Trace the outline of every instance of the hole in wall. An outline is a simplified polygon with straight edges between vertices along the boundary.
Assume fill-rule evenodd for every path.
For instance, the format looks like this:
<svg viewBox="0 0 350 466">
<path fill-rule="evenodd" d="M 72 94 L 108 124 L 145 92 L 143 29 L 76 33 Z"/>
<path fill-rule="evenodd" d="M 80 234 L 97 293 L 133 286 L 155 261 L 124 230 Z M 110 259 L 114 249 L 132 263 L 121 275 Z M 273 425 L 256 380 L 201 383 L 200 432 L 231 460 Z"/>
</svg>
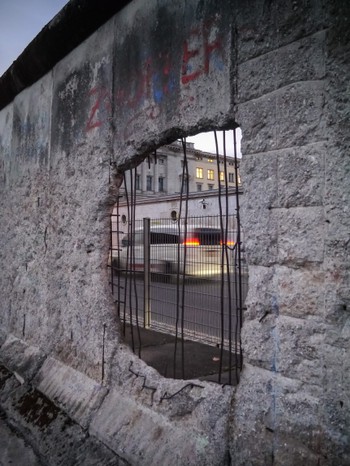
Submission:
<svg viewBox="0 0 350 466">
<path fill-rule="evenodd" d="M 111 218 L 111 284 L 121 322 L 124 338 L 136 354 L 166 377 L 186 379 L 197 378 L 232 384 L 238 382 L 242 361 L 240 339 L 243 305 L 247 291 L 247 268 L 244 260 L 239 212 L 240 198 L 242 191 L 239 173 L 240 155 L 240 130 L 212 131 L 173 141 L 148 154 L 138 166 L 126 171 L 118 200 Z"/>
</svg>

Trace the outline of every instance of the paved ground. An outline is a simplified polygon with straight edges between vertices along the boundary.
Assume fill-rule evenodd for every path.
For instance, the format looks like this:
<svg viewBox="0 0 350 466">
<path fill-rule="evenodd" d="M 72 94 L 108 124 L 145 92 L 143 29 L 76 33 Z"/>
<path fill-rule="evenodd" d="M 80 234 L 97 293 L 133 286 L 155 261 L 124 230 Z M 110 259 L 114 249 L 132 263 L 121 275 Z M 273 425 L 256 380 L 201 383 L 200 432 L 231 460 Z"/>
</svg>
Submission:
<svg viewBox="0 0 350 466">
<path fill-rule="evenodd" d="M 0 418 L 0 466 L 40 466 L 40 463 L 37 458 L 31 447 L 24 442 L 24 440 L 11 430 L 7 425 L 4 420 Z"/>
<path fill-rule="evenodd" d="M 133 347 L 132 340 L 133 340 L 135 352 L 138 356 L 141 338 L 141 352 L 140 357 L 149 365 L 157 369 L 160 374 L 166 377 L 181 379 L 194 379 L 205 380 L 233 385 L 237 384 L 235 366 L 239 364 L 239 360 L 235 358 L 235 354 L 230 355 L 228 351 L 221 352 L 219 348 L 192 341 L 185 341 L 183 347 L 184 353 L 183 357 L 184 365 L 184 372 L 182 369 L 182 350 L 181 339 L 179 339 L 176 355 L 176 363 L 174 369 L 174 347 L 175 337 L 140 327 L 139 332 L 133 326 L 133 338 L 130 325 L 126 325 L 124 338 L 126 343 Z M 221 367 L 221 376 L 219 377 L 220 369 Z"/>
</svg>

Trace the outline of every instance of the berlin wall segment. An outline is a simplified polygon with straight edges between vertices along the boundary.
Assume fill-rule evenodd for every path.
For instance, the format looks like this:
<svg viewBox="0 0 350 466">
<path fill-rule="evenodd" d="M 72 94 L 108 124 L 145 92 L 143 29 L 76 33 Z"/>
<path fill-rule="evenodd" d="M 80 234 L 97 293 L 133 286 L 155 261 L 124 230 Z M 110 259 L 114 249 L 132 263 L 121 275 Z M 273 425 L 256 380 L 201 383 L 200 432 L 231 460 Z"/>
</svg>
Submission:
<svg viewBox="0 0 350 466">
<path fill-rule="evenodd" d="M 210 384 L 163 380 L 154 369 L 148 367 L 120 343 L 114 305 L 108 287 L 107 257 L 108 245 L 108 215 L 118 192 L 109 184 L 111 153 L 114 144 L 116 163 L 128 159 L 143 147 L 164 143 L 169 132 L 186 134 L 187 129 L 215 122 L 222 125 L 233 118 L 228 112 L 230 53 L 230 23 L 223 11 L 213 16 L 214 2 L 187 2 L 188 11 L 178 8 L 187 25 L 177 23 L 169 43 L 165 28 L 159 33 L 161 26 L 174 24 L 174 8 L 171 2 L 157 12 L 158 3 L 134 2 L 68 55 L 42 80 L 17 96 L 10 108 L 17 114 L 7 150 L 21 154 L 10 168 L 12 193 L 5 185 L 6 201 L 16 192 L 24 201 L 17 204 L 10 226 L 24 235 L 12 235 L 7 228 L 5 236 L 14 238 L 10 245 L 19 252 L 15 261 L 6 268 L 10 278 L 6 288 L 10 313 L 2 320 L 7 336 L 2 346 L 2 362 L 16 374 L 23 385 L 17 392 L 34 387 L 51 400 L 79 426 L 90 431 L 93 436 L 130 464 L 171 464 L 221 464 L 228 459 L 228 413 L 233 389 Z M 12 420 L 37 437 L 39 426 L 21 415 L 15 390 L 4 403 Z M 141 15 L 148 30 L 141 40 L 134 25 L 135 15 Z M 107 89 L 111 106 L 102 105 L 94 109 L 96 95 L 107 100 L 107 94 L 93 92 L 97 89 Z M 151 102 L 158 114 L 149 130 L 147 109 Z M 108 118 L 112 109 L 113 125 L 94 125 L 98 119 Z M 50 93 L 44 103 L 38 96 L 41 82 Z M 39 115 L 48 109 L 50 125 L 41 125 Z M 203 97 L 197 86 L 207 87 L 207 83 L 215 87 Z M 173 62 L 164 67 L 164 55 L 172 54 Z M 152 74 L 149 81 L 144 70 L 152 63 Z M 21 348 L 22 362 L 14 356 L 15 348 Z M 152 86 L 152 93 L 148 95 L 144 87 Z M 27 209 L 25 226 L 20 222 Z M 46 150 L 39 157 L 43 140 Z M 212 103 L 208 112 L 206 103 L 209 97 Z M 27 251 L 33 251 L 33 256 L 25 259 Z M 151 44 L 146 56 L 144 44 Z M 136 43 L 138 53 L 131 57 Z M 46 435 L 54 424 L 48 423 Z M 138 134 L 139 124 L 145 128 Z M 125 121 L 130 128 L 126 134 Z M 58 461 L 55 453 L 52 464 Z M 224 96 L 218 90 L 225 89 Z"/>
<path fill-rule="evenodd" d="M 255 2 L 256 10 L 241 4 L 237 23 L 238 75 L 237 117 L 243 130 L 242 159 L 241 169 L 245 190 L 242 215 L 249 264 L 249 292 L 242 337 L 244 342 L 246 366 L 235 399 L 241 402 L 234 408 L 232 446 L 238 464 L 349 464 L 349 418 L 343 411 L 344 387 L 337 377 L 345 376 L 349 346 L 344 340 L 347 330 L 349 293 L 344 293 L 345 288 L 349 289 L 349 275 L 343 261 L 346 251 L 338 252 L 338 262 L 328 248 L 331 235 L 340 247 L 344 239 L 343 233 L 350 223 L 340 213 L 336 220 L 327 213 L 329 203 L 340 203 L 343 212 L 345 199 L 349 200 L 349 188 L 343 183 L 346 176 L 346 142 L 338 152 L 338 141 L 348 139 L 337 124 L 328 126 L 331 120 L 336 122 L 333 93 L 343 93 L 345 88 L 341 78 L 346 75 L 349 64 L 339 64 L 339 50 L 348 50 L 349 8 L 343 1 L 332 4 L 311 2 L 301 9 L 275 2 L 267 9 L 262 2 Z M 253 425 L 261 433 L 254 445 L 241 442 Z M 326 194 L 336 178 L 346 193 L 345 197 Z M 260 409 L 254 414 L 254 404 L 248 409 L 248 400 L 259 399 Z M 329 264 L 340 281 L 327 276 Z M 337 175 L 326 167 L 342 166 Z M 335 379 L 333 371 L 335 358 L 338 362 Z M 325 317 L 337 313 L 338 321 Z M 338 231 L 329 231 L 331 221 Z M 271 27 L 272 15 L 276 21 L 276 28 Z M 328 293 L 332 282 L 334 293 Z M 254 80 L 255 73 L 259 73 L 260 79 Z"/>
<path fill-rule="evenodd" d="M 0 113 L 1 204 L 2 265 L 1 361 L 13 375 L 5 374 L 0 404 L 12 419 L 38 439 L 39 430 L 48 439 L 52 422 L 44 429 L 20 416 L 17 400 L 33 388 L 40 390 L 74 421 L 72 440 L 79 442 L 83 426 L 93 438 L 130 464 L 223 464 L 344 465 L 349 464 L 349 306 L 348 235 L 349 167 L 346 155 L 350 134 L 346 126 L 349 99 L 347 90 L 349 31 L 347 2 L 248 2 L 210 1 L 186 1 L 186 7 L 170 3 L 134 1 L 67 56 L 46 77 L 45 89 L 53 89 L 42 101 L 36 96 L 42 80 L 20 95 Z M 243 337 L 246 364 L 236 393 L 229 387 L 165 380 L 139 360 L 120 341 L 113 303 L 109 294 L 107 273 L 108 215 L 118 191 L 109 184 L 111 156 L 120 167 L 133 163 L 133 158 L 180 134 L 235 122 L 231 113 L 234 97 L 236 114 L 243 129 L 243 180 L 246 190 L 243 216 L 250 268 L 250 283 Z M 51 116 L 51 126 L 39 121 L 42 109 Z M 121 94 L 129 103 L 121 107 Z M 50 464 L 60 464 L 57 454 Z"/>
</svg>

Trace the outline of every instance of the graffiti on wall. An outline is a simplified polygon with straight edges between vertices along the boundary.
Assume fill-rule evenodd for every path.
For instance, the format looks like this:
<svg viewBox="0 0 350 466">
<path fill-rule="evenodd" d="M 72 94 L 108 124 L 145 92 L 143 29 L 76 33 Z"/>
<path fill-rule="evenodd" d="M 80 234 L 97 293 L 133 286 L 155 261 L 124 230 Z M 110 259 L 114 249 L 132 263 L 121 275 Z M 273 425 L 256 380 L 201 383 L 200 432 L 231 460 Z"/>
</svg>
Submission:
<svg viewBox="0 0 350 466">
<path fill-rule="evenodd" d="M 162 111 L 162 105 L 176 93 L 181 95 L 181 89 L 188 89 L 183 101 L 178 103 L 180 107 L 194 101 L 195 97 L 191 91 L 191 84 L 201 77 L 209 75 L 210 71 L 222 71 L 224 67 L 223 46 L 217 19 L 203 23 L 199 26 L 192 28 L 182 44 L 181 62 L 173 61 L 169 51 L 161 51 L 155 56 L 151 54 L 147 54 L 136 71 L 130 75 L 127 84 L 118 87 L 113 93 L 105 87 L 97 85 L 90 89 L 88 93 L 90 104 L 86 125 L 87 132 L 105 125 L 112 118 L 112 108 L 118 113 L 127 114 L 121 133 L 125 139 L 133 132 L 133 125 L 141 115 L 152 120 L 158 118 Z"/>
</svg>

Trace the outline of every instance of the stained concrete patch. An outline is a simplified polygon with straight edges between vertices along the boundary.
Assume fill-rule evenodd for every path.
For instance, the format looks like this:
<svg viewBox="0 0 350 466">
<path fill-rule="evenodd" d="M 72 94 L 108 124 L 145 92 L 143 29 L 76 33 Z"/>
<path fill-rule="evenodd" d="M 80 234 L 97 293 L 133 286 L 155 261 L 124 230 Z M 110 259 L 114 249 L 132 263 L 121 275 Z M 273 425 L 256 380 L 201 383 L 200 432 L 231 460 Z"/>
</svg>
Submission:
<svg viewBox="0 0 350 466">
<path fill-rule="evenodd" d="M 94 411 L 99 407 L 108 390 L 100 384 L 81 373 L 52 358 L 48 358 L 45 362 L 42 367 L 35 380 L 37 389 L 50 399 L 55 400 L 56 403 L 77 422 L 83 427 L 86 428 Z"/>
<path fill-rule="evenodd" d="M 88 435 L 87 431 L 75 422 L 51 401 L 28 384 L 19 385 L 14 376 L 7 380 L 7 384 L 0 387 L 0 428 L 2 412 L 6 423 L 19 438 L 23 438 L 26 443 L 18 445 L 18 450 L 23 452 L 23 459 L 27 459 L 25 447 L 29 445 L 33 446 L 34 450 L 38 455 L 39 463 L 32 464 L 28 456 L 28 462 L 22 463 L 13 456 L 15 453 L 13 449 L 2 451 L 2 437 L 0 437 L 0 466 L 23 466 L 34 466 L 38 465 L 47 466 L 126 466 L 125 461 L 121 460 L 116 454 L 96 439 Z M 5 441 L 7 435 L 5 431 Z"/>
</svg>

